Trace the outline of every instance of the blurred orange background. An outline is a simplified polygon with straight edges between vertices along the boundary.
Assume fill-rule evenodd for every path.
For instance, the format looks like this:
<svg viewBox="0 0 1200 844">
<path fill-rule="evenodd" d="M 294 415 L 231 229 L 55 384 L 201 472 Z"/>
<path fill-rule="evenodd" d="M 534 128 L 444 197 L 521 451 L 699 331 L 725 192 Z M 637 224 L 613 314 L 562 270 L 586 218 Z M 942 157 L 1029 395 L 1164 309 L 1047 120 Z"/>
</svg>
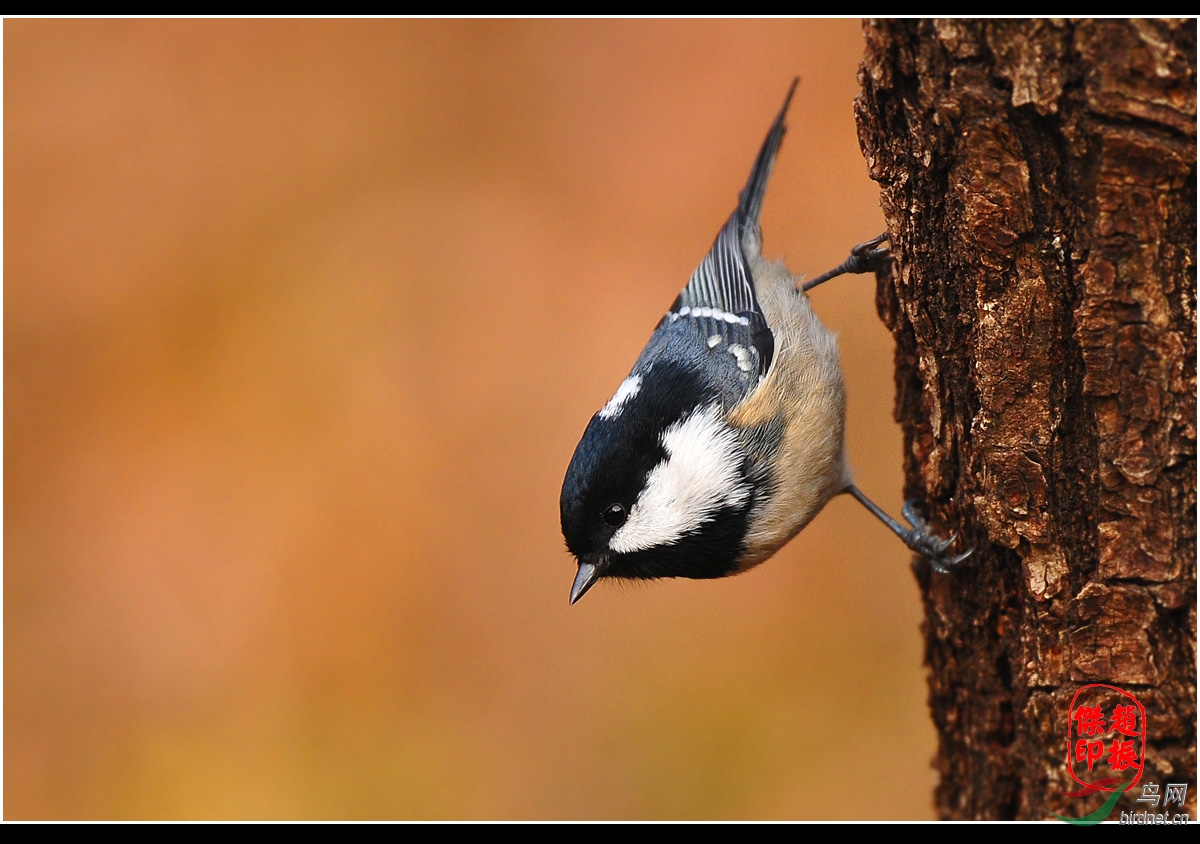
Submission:
<svg viewBox="0 0 1200 844">
<path fill-rule="evenodd" d="M 912 555 L 851 499 L 839 498 L 771 562 L 735 579 L 599 587 L 568 608 L 573 567 L 558 529 L 558 494 L 568 460 L 591 414 L 607 400 L 729 214 L 793 75 L 803 76 L 763 217 L 766 252 L 813 276 L 884 227 L 857 143 L 851 109 L 862 42 L 858 21 L 13 21 L 4 23 L 4 812 L 15 818 L 930 818 L 935 737 L 927 715 Z M 848 447 L 860 486 L 894 513 L 901 502 L 901 434 L 892 420 L 892 343 L 874 312 L 872 279 L 850 276 L 814 292 L 816 310 L 840 335 L 849 394 Z"/>
</svg>

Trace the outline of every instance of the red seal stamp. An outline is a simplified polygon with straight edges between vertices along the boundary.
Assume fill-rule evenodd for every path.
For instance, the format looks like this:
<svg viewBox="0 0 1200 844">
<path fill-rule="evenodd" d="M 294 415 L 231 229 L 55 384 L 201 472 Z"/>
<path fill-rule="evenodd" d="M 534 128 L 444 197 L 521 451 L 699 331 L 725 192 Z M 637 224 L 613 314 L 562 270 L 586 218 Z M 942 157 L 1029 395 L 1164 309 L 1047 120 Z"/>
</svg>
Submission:
<svg viewBox="0 0 1200 844">
<path fill-rule="evenodd" d="M 1071 701 L 1068 722 L 1068 768 L 1073 779 L 1092 793 L 1096 791 L 1124 792 L 1141 779 L 1145 754 L 1146 723 L 1144 706 L 1133 695 L 1118 687 L 1104 684 L 1089 684 L 1080 688 Z"/>
</svg>

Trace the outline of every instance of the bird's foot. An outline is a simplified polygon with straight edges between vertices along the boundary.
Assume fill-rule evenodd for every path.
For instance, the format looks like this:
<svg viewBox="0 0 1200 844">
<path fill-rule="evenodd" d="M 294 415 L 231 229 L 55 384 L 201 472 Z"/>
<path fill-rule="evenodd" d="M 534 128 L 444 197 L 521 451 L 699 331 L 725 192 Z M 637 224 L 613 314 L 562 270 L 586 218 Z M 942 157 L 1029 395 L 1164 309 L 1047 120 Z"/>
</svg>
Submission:
<svg viewBox="0 0 1200 844">
<path fill-rule="evenodd" d="M 902 509 L 902 516 L 912 528 L 903 533 L 901 538 L 910 549 L 926 557 L 935 571 L 943 574 L 948 573 L 972 555 L 974 548 L 970 548 L 960 554 L 948 556 L 946 552 L 957 538 L 957 532 L 948 539 L 940 539 L 932 533 L 928 524 L 916 511 L 916 499 L 906 501 Z"/>
<path fill-rule="evenodd" d="M 877 271 L 891 260 L 891 252 L 889 247 L 881 247 L 880 244 L 890 240 L 886 232 L 873 239 L 853 247 L 849 257 L 838 266 L 800 285 L 800 290 L 807 292 L 829 280 L 844 274 L 859 274 Z"/>
<path fill-rule="evenodd" d="M 851 249 L 850 256 L 844 264 L 846 268 L 845 272 L 858 274 L 876 271 L 885 265 L 891 258 L 891 252 L 889 247 L 879 245 L 889 240 L 888 234 L 885 232 L 869 241 L 857 245 Z"/>
</svg>

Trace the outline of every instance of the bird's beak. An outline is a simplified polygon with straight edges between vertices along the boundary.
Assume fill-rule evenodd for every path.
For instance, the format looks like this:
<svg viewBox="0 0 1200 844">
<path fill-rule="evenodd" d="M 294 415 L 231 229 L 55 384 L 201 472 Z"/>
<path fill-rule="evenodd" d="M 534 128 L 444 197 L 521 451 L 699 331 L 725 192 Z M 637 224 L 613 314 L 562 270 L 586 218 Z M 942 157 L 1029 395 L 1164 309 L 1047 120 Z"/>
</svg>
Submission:
<svg viewBox="0 0 1200 844">
<path fill-rule="evenodd" d="M 572 605 L 580 599 L 600 577 L 601 571 L 600 565 L 583 562 L 580 562 L 579 567 L 570 592 L 570 604 Z"/>
</svg>

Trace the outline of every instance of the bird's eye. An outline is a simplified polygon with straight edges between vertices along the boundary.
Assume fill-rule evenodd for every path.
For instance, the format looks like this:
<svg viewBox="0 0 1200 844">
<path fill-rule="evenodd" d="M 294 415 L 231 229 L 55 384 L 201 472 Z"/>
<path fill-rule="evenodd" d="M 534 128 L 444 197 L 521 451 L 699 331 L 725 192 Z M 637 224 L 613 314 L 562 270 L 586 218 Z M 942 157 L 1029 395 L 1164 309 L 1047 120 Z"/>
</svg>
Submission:
<svg viewBox="0 0 1200 844">
<path fill-rule="evenodd" d="M 603 518 L 606 524 L 612 527 L 619 527 L 626 521 L 627 515 L 624 506 L 618 503 L 614 503 L 604 510 L 603 514 Z"/>
</svg>

